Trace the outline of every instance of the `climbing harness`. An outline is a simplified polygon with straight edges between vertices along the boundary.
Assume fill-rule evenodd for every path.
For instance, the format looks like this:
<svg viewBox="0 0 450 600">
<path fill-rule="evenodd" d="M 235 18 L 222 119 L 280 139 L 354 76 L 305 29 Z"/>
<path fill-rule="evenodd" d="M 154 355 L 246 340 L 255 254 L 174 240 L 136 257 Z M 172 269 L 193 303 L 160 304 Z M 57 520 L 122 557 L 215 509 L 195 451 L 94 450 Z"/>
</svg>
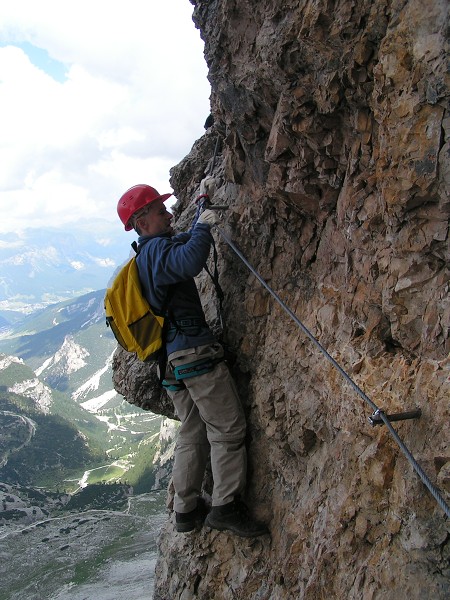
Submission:
<svg viewBox="0 0 450 600">
<path fill-rule="evenodd" d="M 203 358 L 192 362 L 177 366 L 173 370 L 176 382 L 170 382 L 165 379 L 161 382 L 163 387 L 168 391 L 180 391 L 185 388 L 184 380 L 194 377 L 200 376 L 213 371 L 216 365 L 227 360 L 225 355 L 219 358 Z"/>
<path fill-rule="evenodd" d="M 214 370 L 216 365 L 226 360 L 225 356 L 218 358 L 210 358 L 210 357 L 199 359 L 195 361 L 178 366 L 173 369 L 173 373 L 176 380 L 170 382 L 165 379 L 161 382 L 163 387 L 168 391 L 174 391 L 172 392 L 180 391 L 185 388 L 184 380 L 194 377 L 200 376 L 209 373 Z"/>
<path fill-rule="evenodd" d="M 377 406 L 359 387 L 298 318 L 247 260 L 243 254 L 225 232 L 216 225 L 212 225 L 222 238 L 284 310 L 326 358 L 338 371 L 355 391 L 374 411 L 369 420 L 372 426 L 384 423 L 392 436 L 405 456 L 446 515 L 450 518 L 450 508 L 439 490 L 431 481 L 391 425 L 391 421 L 397 421 L 421 417 L 420 409 L 413 411 L 388 415 Z M 212 204 L 207 197 L 202 199 L 200 207 L 212 209 L 228 208 Z"/>
<path fill-rule="evenodd" d="M 206 327 L 206 323 L 203 318 L 195 317 L 188 317 L 180 319 L 170 319 L 170 326 L 167 331 L 167 341 L 172 341 L 177 333 L 182 333 L 188 336 L 196 336 L 199 334 L 202 327 Z"/>
<path fill-rule="evenodd" d="M 176 392 L 186 388 L 185 387 L 183 383 L 184 382 L 170 383 L 165 379 L 163 379 L 161 383 L 162 387 L 164 387 L 167 391 L 171 391 Z"/>
<path fill-rule="evenodd" d="M 202 375 L 211 372 L 217 364 L 223 360 L 222 358 L 217 360 L 209 358 L 204 359 L 200 359 L 196 361 L 175 367 L 174 370 L 174 374 L 177 381 L 181 381 L 185 379 Z"/>
</svg>

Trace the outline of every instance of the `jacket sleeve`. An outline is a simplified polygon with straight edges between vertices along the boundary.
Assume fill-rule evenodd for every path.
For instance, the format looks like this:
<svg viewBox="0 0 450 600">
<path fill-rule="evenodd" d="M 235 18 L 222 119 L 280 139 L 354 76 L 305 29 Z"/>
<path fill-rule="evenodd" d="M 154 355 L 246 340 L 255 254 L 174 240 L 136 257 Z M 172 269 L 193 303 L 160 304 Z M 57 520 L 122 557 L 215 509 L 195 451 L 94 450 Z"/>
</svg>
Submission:
<svg viewBox="0 0 450 600">
<path fill-rule="evenodd" d="M 163 286 L 169 285 L 192 278 L 198 275 L 205 265 L 210 251 L 211 239 L 210 229 L 208 225 L 197 224 L 190 233 L 190 236 L 184 244 L 180 239 L 180 235 L 173 238 L 156 238 L 150 242 L 149 247 L 151 251 L 151 260 L 154 282 Z"/>
<path fill-rule="evenodd" d="M 191 237 L 191 232 L 182 232 L 177 234 L 171 238 L 173 242 L 174 241 L 184 243 L 186 243 Z"/>
</svg>

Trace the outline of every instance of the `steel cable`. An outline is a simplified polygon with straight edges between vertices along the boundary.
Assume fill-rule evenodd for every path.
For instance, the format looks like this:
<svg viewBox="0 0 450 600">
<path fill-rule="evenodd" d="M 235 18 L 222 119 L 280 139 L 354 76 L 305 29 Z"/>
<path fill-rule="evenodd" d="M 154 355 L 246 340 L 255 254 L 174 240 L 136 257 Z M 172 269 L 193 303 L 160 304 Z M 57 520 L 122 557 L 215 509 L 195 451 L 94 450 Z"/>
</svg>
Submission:
<svg viewBox="0 0 450 600">
<path fill-rule="evenodd" d="M 438 489 L 430 480 L 401 439 L 391 424 L 386 414 L 378 408 L 376 404 L 367 396 L 305 326 L 272 288 L 267 283 L 248 261 L 239 249 L 223 230 L 216 225 L 213 226 L 224 240 L 232 249 L 263 286 L 273 297 L 283 309 L 306 335 L 327 359 L 339 372 L 347 382 L 356 392 L 373 410 L 383 421 L 396 442 L 420 478 L 448 517 L 450 517 L 450 508 L 446 502 Z"/>
</svg>

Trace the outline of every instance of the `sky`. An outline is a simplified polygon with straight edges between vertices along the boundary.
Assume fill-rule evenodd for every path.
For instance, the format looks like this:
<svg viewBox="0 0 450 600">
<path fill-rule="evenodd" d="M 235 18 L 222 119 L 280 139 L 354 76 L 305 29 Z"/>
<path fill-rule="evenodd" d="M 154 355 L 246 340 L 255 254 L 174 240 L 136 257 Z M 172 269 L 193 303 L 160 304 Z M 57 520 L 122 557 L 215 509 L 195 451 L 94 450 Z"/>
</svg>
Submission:
<svg viewBox="0 0 450 600">
<path fill-rule="evenodd" d="M 53 225 L 67 228 L 104 222 L 119 224 L 116 208 L 119 197 L 131 186 L 140 183 L 149 183 L 161 193 L 170 192 L 169 170 L 188 154 L 194 142 L 204 134 L 204 123 L 209 113 L 210 90 L 201 37 L 192 20 L 193 5 L 187 0 L 1 0 L 0 12 L 0 234 Z"/>
</svg>

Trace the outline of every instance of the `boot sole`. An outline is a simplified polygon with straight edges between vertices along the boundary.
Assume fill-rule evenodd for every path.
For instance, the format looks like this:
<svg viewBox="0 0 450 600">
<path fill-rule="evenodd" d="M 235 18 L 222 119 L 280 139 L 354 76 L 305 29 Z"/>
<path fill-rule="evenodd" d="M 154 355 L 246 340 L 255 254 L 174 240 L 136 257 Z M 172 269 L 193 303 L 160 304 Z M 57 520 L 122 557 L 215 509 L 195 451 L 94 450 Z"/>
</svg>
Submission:
<svg viewBox="0 0 450 600">
<path fill-rule="evenodd" d="M 229 531 L 241 537 L 251 538 L 256 537 L 263 535 L 269 534 L 268 528 L 261 528 L 260 530 L 252 531 L 244 531 L 238 528 L 231 525 L 226 525 L 218 523 L 211 523 L 207 518 L 205 521 L 205 526 L 209 528 L 210 530 L 213 529 L 221 531 Z"/>
<path fill-rule="evenodd" d="M 195 523 L 187 523 L 185 524 L 176 524 L 176 531 L 180 533 L 187 533 L 192 531 L 196 529 L 197 524 Z"/>
</svg>

